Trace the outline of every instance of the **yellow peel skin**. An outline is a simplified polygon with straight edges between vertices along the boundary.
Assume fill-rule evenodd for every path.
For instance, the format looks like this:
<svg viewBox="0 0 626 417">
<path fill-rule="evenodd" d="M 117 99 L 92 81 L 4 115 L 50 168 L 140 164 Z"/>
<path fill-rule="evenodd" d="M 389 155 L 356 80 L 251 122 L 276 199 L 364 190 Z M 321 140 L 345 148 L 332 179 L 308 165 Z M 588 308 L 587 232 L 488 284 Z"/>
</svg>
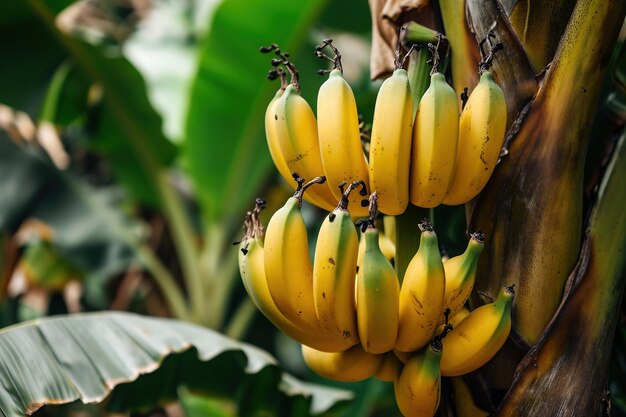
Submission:
<svg viewBox="0 0 626 417">
<path fill-rule="evenodd" d="M 399 301 L 399 329 L 395 349 L 399 351 L 408 352 L 414 351 L 424 346 L 431 340 L 438 325 L 439 318 L 441 314 L 444 299 L 445 279 L 444 270 L 439 250 L 437 237 L 430 224 L 424 223 L 419 225 L 422 232 L 419 248 L 409 264 L 405 273 L 400 292 Z"/>
<path fill-rule="evenodd" d="M 372 228 L 368 228 L 364 234 L 366 244 L 365 255 L 357 276 L 357 321 L 360 340 L 364 350 L 375 354 L 388 352 L 394 347 L 398 329 L 398 308 L 399 286 L 398 279 L 394 269 L 382 253 L 378 244 L 378 232 Z"/>
<path fill-rule="evenodd" d="M 301 323 L 309 327 L 317 327 L 317 319 L 313 299 L 313 270 L 310 258 L 307 231 L 301 212 L 298 199 L 294 197 L 290 197 L 282 208 L 276 211 L 269 221 L 266 231 L 264 252 L 265 272 L 270 293 L 279 311 L 291 321 L 297 324 Z"/>
<path fill-rule="evenodd" d="M 460 117 L 459 128 L 459 135 L 455 173 L 450 187 L 443 203 L 449 205 L 463 204 L 477 196 L 487 183 L 497 163 L 504 140 L 507 118 L 506 100 L 503 91 L 497 84 L 489 71 L 485 71 L 481 76 L 479 83 L 472 92 Z"/>
<path fill-rule="evenodd" d="M 270 294 L 266 279 L 264 263 L 264 251 L 263 240 L 259 237 L 243 240 L 239 248 L 239 266 L 240 274 L 246 290 L 251 299 L 264 316 L 286 335 L 297 341 L 308 345 L 322 351 L 334 352 L 344 350 L 346 345 L 334 342 L 317 324 L 311 327 L 298 323 L 294 323 L 285 317 L 277 308 Z"/>
<path fill-rule="evenodd" d="M 266 130 L 270 132 L 275 132 L 277 142 L 288 169 L 286 180 L 290 185 L 295 186 L 291 173 L 296 172 L 307 181 L 324 174 L 319 147 L 317 124 L 314 113 L 305 99 L 300 96 L 294 85 L 288 85 L 283 93 L 276 101 L 273 107 L 273 115 L 269 121 L 273 126 Z M 305 194 L 305 198 L 327 211 L 331 211 L 336 207 L 338 200 L 333 194 L 328 184 L 323 184 L 313 188 Z"/>
<path fill-rule="evenodd" d="M 406 209 L 409 201 L 409 172 L 413 115 L 413 100 L 406 71 L 402 69 L 396 69 L 391 77 L 385 80 L 379 90 L 375 106 L 371 137 L 369 163 L 370 191 L 379 193 L 378 208 L 383 214 L 396 215 L 403 213 Z"/>
<path fill-rule="evenodd" d="M 365 352 L 361 346 L 357 344 L 346 351 L 333 353 L 321 352 L 306 345 L 302 345 L 302 352 L 305 362 L 309 368 L 321 376 L 337 381 L 348 382 L 360 381 L 368 378 L 376 374 L 381 367 L 385 356 L 381 354 L 378 355 Z"/>
<path fill-rule="evenodd" d="M 443 310 L 439 322 L 444 323 L 443 311 L 450 309 L 450 317 L 454 316 L 462 309 L 470 295 L 474 286 L 478 261 L 484 246 L 483 239 L 480 234 L 473 234 L 464 253 L 458 256 L 449 259 L 443 263 L 446 280 Z"/>
<path fill-rule="evenodd" d="M 439 405 L 441 392 L 441 375 L 439 366 L 442 354 L 429 345 L 414 355 L 406 362 L 402 371 L 399 377 L 394 383 L 394 390 L 396 401 L 401 412 L 406 417 L 433 417 L 435 414 Z"/>
<path fill-rule="evenodd" d="M 508 338 L 511 327 L 511 307 L 513 296 L 512 290 L 503 287 L 495 302 L 484 305 L 471 312 L 466 318 L 443 339 L 443 354 L 441 362 L 441 372 L 443 376 L 459 376 L 473 371 L 479 368 L 489 361 L 500 349 Z"/>
<path fill-rule="evenodd" d="M 338 201 L 342 196 L 338 186 L 341 182 L 351 183 L 360 180 L 369 183 L 368 165 L 362 149 L 357 108 L 353 92 L 349 85 L 345 80 L 340 70 L 336 69 L 330 73 L 329 79 L 325 81 L 319 89 L 317 105 L 317 122 L 319 138 L 319 144 L 324 173 L 331 191 Z M 362 196 L 354 192 L 350 197 L 351 215 L 356 216 L 366 216 L 368 212 L 367 207 L 361 207 Z"/>
<path fill-rule="evenodd" d="M 413 128 L 413 139 L 411 151 L 410 192 L 410 202 L 416 206 L 430 208 L 438 206 L 443 200 L 451 184 L 454 173 L 458 139 L 459 119 L 456 94 L 447 82 L 444 75 L 438 72 L 431 75 L 430 85 L 420 100 Z"/>
<path fill-rule="evenodd" d="M 334 339 L 353 345 L 359 341 L 357 327 L 355 303 L 355 276 L 359 244 L 357 232 L 348 211 L 340 207 L 327 216 L 320 228 L 316 245 L 313 272 L 313 293 L 315 310 L 320 324 L 329 334 Z"/>
</svg>

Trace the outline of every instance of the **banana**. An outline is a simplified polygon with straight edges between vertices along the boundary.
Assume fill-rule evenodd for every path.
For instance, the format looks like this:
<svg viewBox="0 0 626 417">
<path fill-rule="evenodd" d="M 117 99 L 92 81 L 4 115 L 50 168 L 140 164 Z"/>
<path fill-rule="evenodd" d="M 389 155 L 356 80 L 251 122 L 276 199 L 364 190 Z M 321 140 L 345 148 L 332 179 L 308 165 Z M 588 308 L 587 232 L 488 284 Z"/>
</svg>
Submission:
<svg viewBox="0 0 626 417">
<path fill-rule="evenodd" d="M 279 72 L 277 70 L 275 74 L 280 74 L 281 82 L 281 86 L 266 108 L 265 117 L 265 127 L 266 139 L 271 157 L 277 169 L 281 175 L 287 182 L 291 184 L 291 173 L 281 150 L 279 140 L 276 131 L 276 124 L 273 119 L 276 113 L 275 108 L 278 99 L 282 96 L 287 85 L 285 80 L 284 71 Z M 268 74 L 268 78 L 273 78 L 273 77 Z"/>
<path fill-rule="evenodd" d="M 450 186 L 454 173 L 458 139 L 459 119 L 456 93 L 447 82 L 444 75 L 438 71 L 431 75 L 430 85 L 422 97 L 419 103 L 413 128 L 410 175 L 410 202 L 416 206 L 430 208 L 438 206 L 443 200 Z"/>
<path fill-rule="evenodd" d="M 391 77 L 385 80 L 381 86 L 376 101 L 372 127 L 369 162 L 370 191 L 376 191 L 379 196 L 379 208 L 382 213 L 390 215 L 398 215 L 405 211 L 409 201 L 409 171 L 411 151 L 411 140 L 413 117 L 413 101 L 407 73 L 403 68 L 397 68 Z"/>
<path fill-rule="evenodd" d="M 379 354 L 371 354 L 365 351 L 359 343 L 346 351 L 329 353 L 319 351 L 303 344 L 302 349 L 304 360 L 308 367 L 319 375 L 332 380 L 346 382 L 352 382 L 364 380 L 376 374 L 383 364 L 385 355 Z"/>
<path fill-rule="evenodd" d="M 279 311 L 293 323 L 314 327 L 318 325 L 313 299 L 313 269 L 309 253 L 308 237 L 305 223 L 300 208 L 304 192 L 315 182 L 320 182 L 322 179 L 314 179 L 297 190 L 293 197 L 289 198 L 283 207 L 276 211 L 269 221 L 266 231 L 264 257 L 266 278 L 270 293 Z"/>
<path fill-rule="evenodd" d="M 451 378 L 454 394 L 454 406 L 457 417 L 486 417 L 491 414 L 479 408 L 475 403 L 470 390 L 466 383 L 464 381 L 462 377 L 454 377 Z"/>
<path fill-rule="evenodd" d="M 240 274 L 245 288 L 252 301 L 266 318 L 275 326 L 288 336 L 297 341 L 323 351 L 339 351 L 345 348 L 345 344 L 339 344 L 335 342 L 317 325 L 312 327 L 296 324 L 287 319 L 277 308 L 271 296 L 266 279 L 264 261 L 263 229 L 258 218 L 258 213 L 262 207 L 258 203 L 255 211 L 250 213 L 246 223 L 247 229 L 245 238 L 240 242 L 238 258 Z"/>
<path fill-rule="evenodd" d="M 441 380 L 440 363 L 442 355 L 440 342 L 433 342 L 415 354 L 406 362 L 399 377 L 394 383 L 394 391 L 396 400 L 398 407 L 403 415 L 409 417 L 433 417 L 435 414 L 439 405 L 441 392 Z"/>
<path fill-rule="evenodd" d="M 443 203 L 449 205 L 463 204 L 477 196 L 487 183 L 497 163 L 504 140 L 507 118 L 507 109 L 505 96 L 502 90 L 495 81 L 491 72 L 484 71 L 477 86 L 472 92 L 461 114 L 459 124 L 459 134 L 456 163 L 454 176 Z"/>
<path fill-rule="evenodd" d="M 382 364 L 380 368 L 375 375 L 377 379 L 387 382 L 391 382 L 398 378 L 398 375 L 402 367 L 402 363 L 396 356 L 393 352 L 389 352 L 384 355 L 384 359 Z"/>
<path fill-rule="evenodd" d="M 374 227 L 377 195 L 375 191 L 370 197 L 370 217 L 367 223 L 367 229 L 364 234 L 366 248 L 363 263 L 357 272 L 357 321 L 359 336 L 364 350 L 370 353 L 384 353 L 393 349 L 396 340 L 398 328 L 398 307 L 399 285 L 397 276 L 393 267 L 381 251 L 378 243 L 379 239 L 378 232 Z"/>
<path fill-rule="evenodd" d="M 316 245 L 313 272 L 313 295 L 316 314 L 321 326 L 329 332 L 330 336 L 340 341 L 343 340 L 351 346 L 359 342 L 358 336 L 355 305 L 355 281 L 359 242 L 357 232 L 348 210 L 349 197 L 354 188 L 360 186 L 366 187 L 364 182 L 355 182 L 350 184 L 342 195 L 340 202 L 336 209 L 326 217 L 320 228 Z"/>
<path fill-rule="evenodd" d="M 484 236 L 480 233 L 472 233 L 470 240 L 464 253 L 458 256 L 449 259 L 443 263 L 446 278 L 445 287 L 444 304 L 443 311 L 450 309 L 449 317 L 454 317 L 462 309 L 470 295 L 474 286 L 477 267 L 479 258 L 484 246 Z M 444 319 L 443 314 L 440 318 L 439 323 L 443 323 Z"/>
<path fill-rule="evenodd" d="M 443 356 L 441 362 L 441 371 L 443 376 L 459 376 L 473 371 L 481 367 L 493 357 L 504 344 L 509 335 L 511 327 L 511 306 L 514 292 L 512 287 L 503 287 L 500 292 L 495 302 L 484 305 L 471 312 L 458 326 L 451 331 L 443 341 Z"/>
<path fill-rule="evenodd" d="M 289 84 L 282 95 L 277 99 L 273 107 L 273 117 L 270 117 L 279 147 L 290 173 L 296 172 L 305 178 L 312 178 L 322 175 L 324 171 L 320 154 L 316 120 L 312 109 L 303 97 L 299 94 L 297 85 Z M 328 211 L 332 211 L 338 202 L 327 184 L 311 190 L 307 195 L 313 203 Z M 291 184 L 291 174 L 286 179 Z"/>
<path fill-rule="evenodd" d="M 335 187 L 342 182 L 349 183 L 360 180 L 369 185 L 368 165 L 362 147 L 357 106 L 352 90 L 344 78 L 340 67 L 331 71 L 329 77 L 321 86 L 318 93 L 317 110 L 317 122 L 322 163 L 325 175 L 332 191 L 337 199 L 341 199 L 341 194 Z M 352 216 L 367 216 L 367 206 L 361 206 L 362 197 L 355 193 L 350 198 Z"/>
<path fill-rule="evenodd" d="M 419 248 L 409 264 L 405 273 L 399 296 L 399 323 L 398 336 L 395 347 L 396 350 L 407 352 L 414 351 L 427 344 L 433 337 L 441 314 L 444 300 L 445 282 L 444 270 L 438 245 L 437 236 L 428 220 L 424 220 L 419 225 L 421 235 Z"/>
<path fill-rule="evenodd" d="M 448 322 L 453 328 L 457 326 L 470 314 L 470 309 L 463 307 L 454 315 L 450 317 Z M 434 333 L 437 335 L 441 334 L 445 328 L 445 324 L 441 324 Z"/>
</svg>

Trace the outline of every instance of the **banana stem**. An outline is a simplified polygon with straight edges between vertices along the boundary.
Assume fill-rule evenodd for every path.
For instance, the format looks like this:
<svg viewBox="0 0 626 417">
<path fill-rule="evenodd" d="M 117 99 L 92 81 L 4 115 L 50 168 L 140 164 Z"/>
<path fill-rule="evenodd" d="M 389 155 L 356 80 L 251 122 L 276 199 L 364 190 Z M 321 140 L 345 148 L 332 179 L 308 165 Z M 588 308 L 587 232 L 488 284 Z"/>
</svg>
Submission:
<svg viewBox="0 0 626 417">
<path fill-rule="evenodd" d="M 420 49 L 411 51 L 409 58 L 408 71 L 408 75 L 409 81 L 413 95 L 413 113 L 414 116 L 421 98 L 428 87 L 430 78 L 430 69 L 427 63 L 429 59 L 429 51 L 425 47 Z"/>
<path fill-rule="evenodd" d="M 166 174 L 163 172 L 158 176 L 157 183 L 161 196 L 163 210 L 168 222 L 172 235 L 173 241 L 183 274 L 184 281 L 189 295 L 191 307 L 191 321 L 200 323 L 202 319 L 203 308 L 205 304 L 204 295 L 204 288 L 198 262 L 199 256 L 199 251 L 194 241 L 193 236 L 195 235 L 182 202 L 180 198 L 166 179 Z"/>
<path fill-rule="evenodd" d="M 244 336 L 249 327 L 256 312 L 256 307 L 249 298 L 245 298 L 240 303 L 232 318 L 229 322 L 224 331 L 225 335 L 234 339 L 239 340 Z"/>
<path fill-rule="evenodd" d="M 396 217 L 396 249 L 395 266 L 398 277 L 401 282 L 407 267 L 413 257 L 419 248 L 420 234 L 418 228 L 419 219 L 427 218 L 429 215 L 429 209 L 421 208 L 411 205 L 409 205 L 406 211 L 402 214 Z"/>
<path fill-rule="evenodd" d="M 190 320 L 190 315 L 186 305 L 186 301 L 178 285 L 168 269 L 162 264 L 151 249 L 145 246 L 136 247 L 135 251 L 141 263 L 150 273 L 155 283 L 157 284 L 164 299 L 173 316 L 181 320 Z"/>
</svg>

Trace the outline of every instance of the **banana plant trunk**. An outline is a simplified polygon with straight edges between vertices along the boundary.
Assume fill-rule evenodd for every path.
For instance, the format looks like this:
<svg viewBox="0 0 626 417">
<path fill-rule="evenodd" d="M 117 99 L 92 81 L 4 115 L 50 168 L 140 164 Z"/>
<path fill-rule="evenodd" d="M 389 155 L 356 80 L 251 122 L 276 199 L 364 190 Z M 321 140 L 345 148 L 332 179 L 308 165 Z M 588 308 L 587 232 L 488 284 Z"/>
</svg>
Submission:
<svg viewBox="0 0 626 417">
<path fill-rule="evenodd" d="M 472 89 L 476 79 L 478 42 L 492 32 L 505 48 L 494 57 L 492 72 L 507 96 L 508 130 L 501 159 L 484 191 L 466 206 L 468 231 L 483 231 L 486 239 L 470 304 L 474 308 L 494 300 L 501 286 L 515 284 L 516 292 L 513 308 L 513 329 L 508 342 L 492 361 L 466 379 L 474 381 L 475 400 L 497 416 L 607 416 L 610 403 L 607 390 L 611 349 L 626 278 L 626 216 L 624 212 L 626 167 L 626 134 L 616 135 L 625 118 L 607 119 L 598 109 L 605 104 L 600 99 L 616 40 L 626 12 L 625 0 L 528 0 L 440 0 L 429 5 L 437 9 L 451 48 L 451 75 L 456 93 Z M 455 415 L 449 411 L 441 411 L 442 415 Z"/>
</svg>

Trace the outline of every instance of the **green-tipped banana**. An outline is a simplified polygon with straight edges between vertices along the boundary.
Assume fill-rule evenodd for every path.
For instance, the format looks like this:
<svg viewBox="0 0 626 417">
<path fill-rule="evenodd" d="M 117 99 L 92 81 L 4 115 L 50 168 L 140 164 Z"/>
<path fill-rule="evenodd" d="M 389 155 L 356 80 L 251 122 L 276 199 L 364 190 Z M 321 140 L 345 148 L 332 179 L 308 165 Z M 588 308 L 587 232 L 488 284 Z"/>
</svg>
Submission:
<svg viewBox="0 0 626 417">
<path fill-rule="evenodd" d="M 400 292 L 399 301 L 399 323 L 398 336 L 395 347 L 396 350 L 407 352 L 414 351 L 427 344 L 433 337 L 441 314 L 444 300 L 445 280 L 444 270 L 438 245 L 437 237 L 428 221 L 424 220 L 419 226 L 422 233 L 419 248 L 410 263 L 405 273 Z"/>
<path fill-rule="evenodd" d="M 440 362 L 442 358 L 441 346 L 436 343 L 432 343 L 413 356 L 406 362 L 402 371 L 398 379 L 394 383 L 394 389 L 396 401 L 401 413 L 406 417 L 433 417 L 435 414 L 439 405 L 441 393 L 441 381 Z"/>
<path fill-rule="evenodd" d="M 395 344 L 398 330 L 398 314 L 399 284 L 397 276 L 393 267 L 389 261 L 380 250 L 378 232 L 373 226 L 373 216 L 364 235 L 366 244 L 365 255 L 357 276 L 357 317 L 359 337 L 364 350 L 371 353 L 384 353 L 392 350 Z M 377 193 L 373 193 L 369 200 L 375 202 Z"/>
<path fill-rule="evenodd" d="M 473 233 L 471 237 L 465 252 L 444 262 L 444 267 L 446 280 L 443 311 L 450 309 L 449 317 L 453 317 L 462 309 L 470 295 L 474 286 L 477 266 L 479 258 L 484 246 L 484 236 L 480 233 Z M 438 321 L 443 324 L 444 320 L 443 314 Z"/>
<path fill-rule="evenodd" d="M 514 292 L 512 288 L 502 288 L 495 302 L 484 305 L 471 312 L 458 326 L 451 331 L 443 341 L 443 356 L 441 362 L 441 371 L 443 376 L 459 376 L 473 371 L 479 368 L 489 361 L 500 349 L 508 338 L 511 327 L 511 306 Z"/>
</svg>

